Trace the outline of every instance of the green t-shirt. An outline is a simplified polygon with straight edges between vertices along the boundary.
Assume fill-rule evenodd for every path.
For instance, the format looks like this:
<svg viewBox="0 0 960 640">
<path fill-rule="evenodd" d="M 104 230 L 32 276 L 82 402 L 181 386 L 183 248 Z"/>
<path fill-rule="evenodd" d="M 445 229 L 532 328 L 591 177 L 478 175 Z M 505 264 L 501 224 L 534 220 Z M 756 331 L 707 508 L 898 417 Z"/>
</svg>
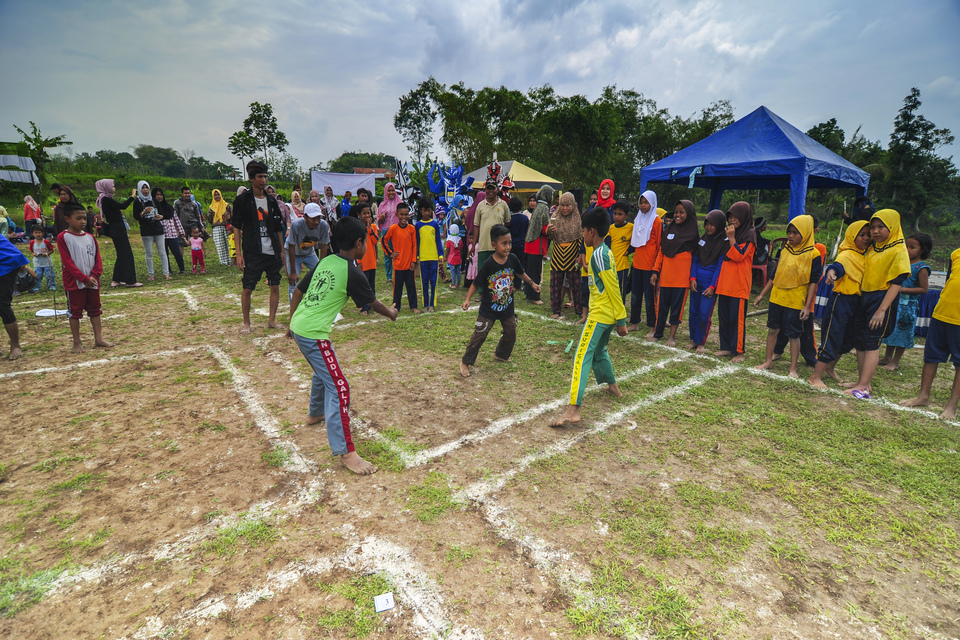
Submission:
<svg viewBox="0 0 960 640">
<path fill-rule="evenodd" d="M 350 296 L 359 307 L 370 304 L 376 299 L 366 277 L 358 267 L 337 253 L 326 257 L 299 282 L 298 289 L 304 294 L 291 320 L 290 328 L 293 333 L 306 338 L 320 340 L 328 339 L 334 321 Z"/>
</svg>

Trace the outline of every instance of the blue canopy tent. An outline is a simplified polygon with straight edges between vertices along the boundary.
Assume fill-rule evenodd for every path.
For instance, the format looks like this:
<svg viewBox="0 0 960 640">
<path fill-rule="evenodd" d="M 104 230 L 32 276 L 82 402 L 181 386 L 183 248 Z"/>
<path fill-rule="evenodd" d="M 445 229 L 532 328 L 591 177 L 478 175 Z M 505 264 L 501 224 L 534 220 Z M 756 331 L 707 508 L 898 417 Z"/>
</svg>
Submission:
<svg viewBox="0 0 960 640">
<path fill-rule="evenodd" d="M 753 112 L 712 135 L 641 170 L 641 191 L 646 190 L 648 184 L 654 182 L 682 184 L 711 190 L 710 209 L 719 208 L 724 189 L 790 189 L 789 218 L 804 214 L 807 188 L 855 188 L 857 196 L 865 195 L 870 179 L 869 174 L 829 150 L 766 108 L 762 106 Z"/>
</svg>

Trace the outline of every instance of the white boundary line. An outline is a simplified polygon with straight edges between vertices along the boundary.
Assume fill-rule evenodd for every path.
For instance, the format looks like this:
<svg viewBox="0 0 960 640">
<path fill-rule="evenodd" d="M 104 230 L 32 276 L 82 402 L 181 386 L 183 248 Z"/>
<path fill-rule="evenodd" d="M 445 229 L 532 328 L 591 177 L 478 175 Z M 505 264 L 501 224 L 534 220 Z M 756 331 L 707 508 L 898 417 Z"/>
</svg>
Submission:
<svg viewBox="0 0 960 640">
<path fill-rule="evenodd" d="M 185 353 L 189 353 L 207 348 L 194 346 L 146 354 L 142 354 L 128 355 L 82 362 L 74 364 L 57 367 L 47 367 L 38 369 L 12 372 L 0 374 L 0 379 L 18 377 L 16 376 L 35 375 L 64 371 L 94 367 L 119 362 L 135 360 L 140 360 L 157 357 L 163 358 Z"/>
</svg>

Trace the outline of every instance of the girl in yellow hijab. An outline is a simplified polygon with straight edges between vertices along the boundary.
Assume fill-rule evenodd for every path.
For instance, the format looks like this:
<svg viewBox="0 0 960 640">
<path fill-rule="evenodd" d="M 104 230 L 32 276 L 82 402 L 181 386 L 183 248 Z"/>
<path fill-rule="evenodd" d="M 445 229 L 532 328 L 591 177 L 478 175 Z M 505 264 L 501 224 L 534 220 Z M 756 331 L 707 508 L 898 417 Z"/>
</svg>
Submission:
<svg viewBox="0 0 960 640">
<path fill-rule="evenodd" d="M 212 190 L 212 200 L 209 211 L 210 220 L 213 228 L 213 236 L 219 262 L 224 266 L 231 266 L 231 259 L 229 245 L 227 238 L 226 226 L 229 225 L 232 213 L 232 207 L 227 203 L 218 189 Z"/>
<path fill-rule="evenodd" d="M 840 246 L 836 261 L 825 269 L 824 281 L 834 286 L 833 291 L 824 308 L 821 324 L 821 343 L 814 371 L 808 381 L 817 388 L 826 389 L 821 377 L 825 372 L 838 382 L 842 382 L 834 371 L 840 356 L 852 348 L 853 324 L 860 300 L 860 288 L 864 270 L 864 254 L 873 242 L 868 221 L 856 221 L 847 228 L 844 239 Z"/>
<path fill-rule="evenodd" d="M 879 348 L 882 340 L 895 329 L 901 284 L 910 275 L 910 261 L 902 233 L 899 213 L 891 209 L 883 209 L 875 213 L 869 221 L 873 242 L 864 255 L 864 271 L 861 287 L 860 305 L 854 321 L 854 347 L 858 352 L 858 362 L 862 361 L 859 379 L 850 389 L 851 394 L 859 398 L 869 398 L 872 378 L 879 363 Z"/>
<path fill-rule="evenodd" d="M 754 300 L 754 306 L 758 307 L 765 294 L 772 289 L 767 319 L 768 334 L 767 339 L 766 360 L 755 368 L 762 370 L 769 369 L 772 365 L 778 334 L 782 331 L 789 341 L 790 353 L 789 377 L 799 378 L 798 364 L 800 349 L 800 336 L 803 331 L 803 323 L 810 314 L 810 308 L 823 268 L 821 256 L 815 246 L 813 217 L 809 215 L 801 215 L 793 218 L 787 228 L 787 242 L 777 265 L 775 275 Z"/>
</svg>

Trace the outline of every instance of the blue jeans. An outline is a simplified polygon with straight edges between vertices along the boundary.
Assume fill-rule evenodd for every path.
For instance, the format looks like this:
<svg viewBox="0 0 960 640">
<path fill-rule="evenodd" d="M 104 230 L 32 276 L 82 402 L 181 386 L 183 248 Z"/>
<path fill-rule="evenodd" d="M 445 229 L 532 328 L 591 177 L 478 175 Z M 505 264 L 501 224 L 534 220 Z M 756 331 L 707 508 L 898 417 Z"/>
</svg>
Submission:
<svg viewBox="0 0 960 640">
<path fill-rule="evenodd" d="M 387 282 L 392 282 L 393 276 L 393 266 L 392 268 L 393 261 L 391 256 L 388 251 L 384 251 L 384 264 Z"/>
<path fill-rule="evenodd" d="M 350 400 L 349 385 L 341 369 L 330 341 L 305 338 L 294 333 L 293 335 L 302 353 L 314 371 L 312 382 L 309 410 L 309 416 L 314 417 L 324 416 L 329 444 L 334 455 L 344 455 L 355 450 L 351 437 L 349 408 Z"/>
<path fill-rule="evenodd" d="M 52 266 L 48 267 L 37 267 L 35 270 L 37 277 L 36 285 L 30 292 L 39 292 L 42 281 L 45 275 L 46 277 L 47 288 L 52 291 L 56 290 L 55 281 L 55 274 Z"/>
<path fill-rule="evenodd" d="M 296 273 L 299 277 L 302 265 L 306 265 L 308 269 L 312 269 L 316 267 L 319 262 L 319 257 L 312 251 L 304 256 L 295 255 L 295 265 Z M 292 294 L 297 285 L 290 285 L 288 289 L 288 301 L 292 298 Z"/>
<path fill-rule="evenodd" d="M 420 262 L 421 278 L 424 300 L 423 304 L 424 308 L 434 307 L 438 269 L 438 261 L 434 260 L 424 260 Z"/>
<path fill-rule="evenodd" d="M 450 270 L 451 282 L 453 286 L 458 287 L 460 286 L 461 274 L 461 264 L 455 265 L 448 265 Z"/>
</svg>

